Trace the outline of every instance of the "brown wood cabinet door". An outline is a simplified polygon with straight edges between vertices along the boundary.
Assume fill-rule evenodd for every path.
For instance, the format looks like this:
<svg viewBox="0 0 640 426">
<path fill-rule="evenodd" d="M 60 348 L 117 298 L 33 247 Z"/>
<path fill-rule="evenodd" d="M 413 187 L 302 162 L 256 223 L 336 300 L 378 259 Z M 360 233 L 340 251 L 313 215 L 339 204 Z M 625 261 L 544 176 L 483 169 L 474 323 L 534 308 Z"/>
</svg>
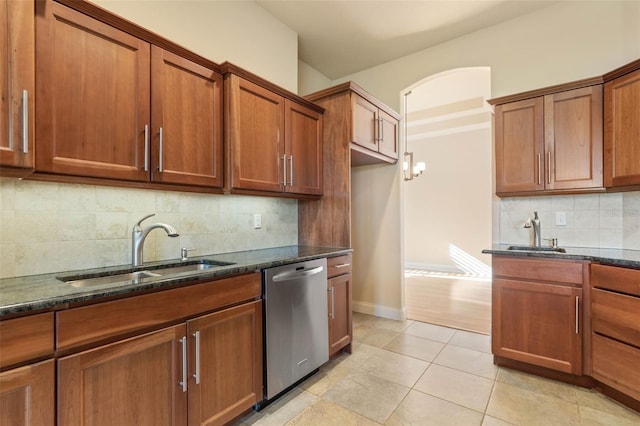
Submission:
<svg viewBox="0 0 640 426">
<path fill-rule="evenodd" d="M 222 187 L 223 182 L 222 163 L 222 75 L 202 66 L 164 50 L 156 46 L 152 46 L 151 57 L 152 90 L 151 94 L 152 114 L 152 154 L 151 177 L 152 181 L 215 187 Z"/>
<path fill-rule="evenodd" d="M 183 361 L 181 340 L 185 335 L 187 327 L 183 324 L 82 352 L 58 359 L 58 424 L 67 426 L 88 424 L 109 426 L 115 423 L 122 426 L 161 425 L 187 425 L 187 394 L 180 385 L 183 375 Z"/>
<path fill-rule="evenodd" d="M 545 189 L 566 189 L 595 188 L 603 186 L 603 179 L 602 168 L 603 163 L 602 94 L 602 85 L 597 85 L 544 96 L 545 158 Z"/>
<path fill-rule="evenodd" d="M 496 193 L 539 191 L 544 189 L 543 155 L 544 145 L 543 122 L 543 98 L 539 97 L 495 106 L 495 146 L 496 168 Z"/>
<path fill-rule="evenodd" d="M 31 426 L 53 426 L 55 422 L 55 383 L 54 360 L 48 360 L 43 362 L 13 369 L 0 373 L 0 426 L 18 425 Z"/>
<path fill-rule="evenodd" d="M 377 125 L 378 111 L 377 107 L 355 93 L 351 93 L 352 111 L 352 142 L 378 153 Z"/>
<path fill-rule="evenodd" d="M 286 99 L 285 104 L 286 115 L 285 120 L 286 125 L 285 142 L 288 166 L 286 192 L 315 195 L 321 195 L 323 191 L 323 159 L 322 136 L 322 114 Z"/>
<path fill-rule="evenodd" d="M 352 342 L 352 316 L 351 303 L 352 281 L 352 274 L 345 274 L 328 279 L 328 295 L 329 327 L 329 356 L 333 355 Z"/>
<path fill-rule="evenodd" d="M 380 123 L 379 128 L 379 133 L 378 138 L 379 144 L 378 148 L 380 153 L 394 159 L 398 159 L 399 151 L 398 128 L 399 122 L 395 118 L 381 110 L 379 110 L 378 118 Z"/>
<path fill-rule="evenodd" d="M 496 355 L 572 374 L 582 374 L 582 295 L 582 289 L 574 287 L 494 278 L 492 293 L 492 353 Z"/>
<path fill-rule="evenodd" d="M 230 188 L 278 192 L 283 192 L 284 169 L 286 165 L 284 143 L 284 98 L 262 87 L 231 74 L 226 81 L 227 123 L 227 139 L 226 144 L 227 154 L 230 158 Z"/>
<path fill-rule="evenodd" d="M 36 63 L 37 69 L 36 94 L 38 105 L 36 112 L 36 143 L 36 170 L 40 172 L 117 179 L 146 181 L 150 175 L 145 169 L 145 129 L 150 123 L 150 47 L 148 43 L 55 2 L 37 2 L 36 25 Z"/>
<path fill-rule="evenodd" d="M 188 322 L 190 345 L 189 425 L 220 425 L 225 424 L 262 400 L 262 301 L 256 301 L 198 318 Z"/>
<path fill-rule="evenodd" d="M 640 69 L 611 81 L 605 83 L 605 105 L 604 109 L 605 123 L 604 139 L 605 151 L 604 169 L 605 173 L 605 187 L 614 187 L 636 185 L 640 185 Z"/>
<path fill-rule="evenodd" d="M 34 5 L 33 0 L 0 0 L 0 140 L 0 167 L 6 166 L 32 170 L 34 163 L 34 128 L 35 83 L 34 74 L 35 70 L 34 51 L 35 36 L 34 23 Z M 23 174 L 28 174 L 27 170 Z"/>
</svg>

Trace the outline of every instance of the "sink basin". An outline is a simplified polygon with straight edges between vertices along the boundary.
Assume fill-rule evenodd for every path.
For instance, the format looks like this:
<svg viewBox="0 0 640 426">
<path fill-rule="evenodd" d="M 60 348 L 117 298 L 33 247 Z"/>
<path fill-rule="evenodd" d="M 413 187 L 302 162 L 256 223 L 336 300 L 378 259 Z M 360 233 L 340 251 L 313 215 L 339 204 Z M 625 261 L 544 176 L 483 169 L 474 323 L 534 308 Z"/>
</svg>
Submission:
<svg viewBox="0 0 640 426">
<path fill-rule="evenodd" d="M 538 252 L 561 253 L 566 253 L 566 250 L 564 248 L 556 247 L 545 247 L 525 246 L 509 246 L 507 250 L 515 251 Z"/>
<path fill-rule="evenodd" d="M 232 265 L 235 263 L 203 259 L 175 264 L 154 266 L 142 271 L 133 271 L 130 269 L 93 274 L 77 275 L 61 277 L 56 278 L 74 287 L 82 288 L 114 283 L 127 284 L 137 284 L 142 283 L 153 278 L 164 277 L 181 274 L 196 273 L 224 266 Z"/>
</svg>

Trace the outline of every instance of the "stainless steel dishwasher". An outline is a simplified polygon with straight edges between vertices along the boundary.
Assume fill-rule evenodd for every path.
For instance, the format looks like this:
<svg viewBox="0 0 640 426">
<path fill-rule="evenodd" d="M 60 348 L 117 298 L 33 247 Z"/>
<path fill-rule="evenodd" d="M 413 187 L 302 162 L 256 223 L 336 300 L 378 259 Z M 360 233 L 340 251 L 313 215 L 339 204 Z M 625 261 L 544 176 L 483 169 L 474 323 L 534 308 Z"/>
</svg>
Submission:
<svg viewBox="0 0 640 426">
<path fill-rule="evenodd" d="M 266 346 L 265 353 L 266 400 L 270 400 L 301 379 L 313 372 L 328 360 L 328 323 L 326 258 L 264 269 L 265 329 Z"/>
</svg>

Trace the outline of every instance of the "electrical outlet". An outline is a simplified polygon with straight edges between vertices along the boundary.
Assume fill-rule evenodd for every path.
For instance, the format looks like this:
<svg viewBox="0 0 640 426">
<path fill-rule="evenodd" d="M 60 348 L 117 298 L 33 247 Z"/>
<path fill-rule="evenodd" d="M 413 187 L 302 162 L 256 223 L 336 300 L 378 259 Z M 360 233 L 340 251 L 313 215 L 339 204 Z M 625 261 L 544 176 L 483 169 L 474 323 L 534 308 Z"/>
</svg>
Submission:
<svg viewBox="0 0 640 426">
<path fill-rule="evenodd" d="M 262 219 L 261 214 L 257 213 L 258 214 L 254 214 L 253 219 L 254 217 L 254 229 L 261 229 L 262 227 Z"/>
<path fill-rule="evenodd" d="M 556 226 L 565 226 L 567 225 L 566 212 L 562 211 L 558 211 L 560 212 L 556 212 L 556 220 L 555 222 Z"/>
</svg>

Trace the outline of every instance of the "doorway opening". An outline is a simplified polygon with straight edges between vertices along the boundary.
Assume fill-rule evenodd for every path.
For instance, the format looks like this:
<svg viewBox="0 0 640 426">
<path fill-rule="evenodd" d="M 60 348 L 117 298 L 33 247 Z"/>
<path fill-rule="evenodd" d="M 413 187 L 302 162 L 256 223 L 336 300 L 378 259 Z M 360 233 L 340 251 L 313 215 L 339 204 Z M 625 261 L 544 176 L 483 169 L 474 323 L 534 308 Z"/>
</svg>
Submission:
<svg viewBox="0 0 640 426">
<path fill-rule="evenodd" d="M 409 319 L 489 334 L 491 314 L 491 278 L 490 257 L 480 252 L 491 245 L 492 161 L 491 108 L 486 102 L 491 92 L 490 67 L 472 67 L 451 70 L 428 77 L 404 90 L 400 97 L 407 100 L 403 115 L 406 119 L 406 142 L 416 161 L 425 161 L 426 169 L 422 175 L 404 183 L 404 229 L 405 309 Z"/>
</svg>

